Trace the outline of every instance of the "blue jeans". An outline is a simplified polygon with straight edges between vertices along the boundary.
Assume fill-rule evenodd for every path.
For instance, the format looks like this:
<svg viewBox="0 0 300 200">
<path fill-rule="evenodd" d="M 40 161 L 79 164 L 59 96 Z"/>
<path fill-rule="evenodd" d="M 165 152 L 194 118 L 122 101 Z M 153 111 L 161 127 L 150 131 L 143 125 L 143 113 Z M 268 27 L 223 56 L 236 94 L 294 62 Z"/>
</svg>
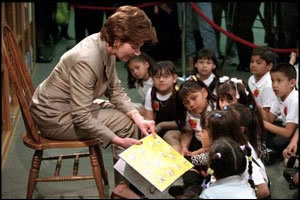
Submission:
<svg viewBox="0 0 300 200">
<path fill-rule="evenodd" d="M 197 14 L 191 6 L 187 2 L 186 7 L 186 55 L 188 56 L 192 56 L 192 57 L 196 56 L 196 47 L 195 40 L 193 32 L 194 32 L 193 21 L 193 17 L 196 17 L 198 23 L 198 27 L 202 37 L 203 43 L 204 48 L 210 49 L 214 51 L 216 58 L 220 57 L 219 56 L 219 52 L 217 48 L 217 45 L 215 31 L 211 25 L 207 23 L 204 19 Z M 213 21 L 212 11 L 212 7 L 210 2 L 200 2 L 196 3 L 199 8 L 207 17 Z"/>
</svg>

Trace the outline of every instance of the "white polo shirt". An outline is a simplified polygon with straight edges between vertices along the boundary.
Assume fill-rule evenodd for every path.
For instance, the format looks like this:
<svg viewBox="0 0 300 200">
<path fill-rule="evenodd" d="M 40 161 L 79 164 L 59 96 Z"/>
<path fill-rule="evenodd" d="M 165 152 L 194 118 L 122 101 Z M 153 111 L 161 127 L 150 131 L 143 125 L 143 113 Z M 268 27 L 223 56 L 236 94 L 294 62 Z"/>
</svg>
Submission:
<svg viewBox="0 0 300 200">
<path fill-rule="evenodd" d="M 257 82 L 253 74 L 248 80 L 248 84 L 250 89 L 252 93 L 255 98 L 257 104 L 263 108 L 268 107 L 272 108 L 271 107 L 274 101 L 276 101 L 276 97 L 277 98 L 274 92 L 272 87 L 272 83 L 271 79 L 270 72 L 268 72 Z"/>
<path fill-rule="evenodd" d="M 203 80 L 203 82 L 208 88 L 210 85 L 213 81 L 215 77 L 215 74 L 213 73 L 211 73 L 209 77 L 207 79 Z M 217 95 L 216 94 L 216 89 L 215 87 L 213 92 L 212 90 L 213 94 Z M 196 76 L 200 79 L 200 75 L 198 72 Z"/>
<path fill-rule="evenodd" d="M 298 108 L 299 110 L 299 105 L 298 100 L 299 92 L 294 88 L 284 101 L 281 100 L 281 98 L 277 97 L 277 100 L 271 108 L 270 112 L 277 116 L 281 114 L 281 115 L 284 125 L 287 123 L 293 123 L 298 124 L 299 115 Z"/>
<path fill-rule="evenodd" d="M 201 142 L 200 137 L 201 139 L 200 132 L 202 130 L 201 123 L 201 115 L 199 114 L 192 113 L 188 111 L 187 112 L 186 120 L 185 124 L 185 127 L 183 127 L 187 130 L 192 130 L 194 133 L 197 140 Z M 213 109 L 211 105 L 209 104 L 206 111 L 212 111 Z"/>
</svg>

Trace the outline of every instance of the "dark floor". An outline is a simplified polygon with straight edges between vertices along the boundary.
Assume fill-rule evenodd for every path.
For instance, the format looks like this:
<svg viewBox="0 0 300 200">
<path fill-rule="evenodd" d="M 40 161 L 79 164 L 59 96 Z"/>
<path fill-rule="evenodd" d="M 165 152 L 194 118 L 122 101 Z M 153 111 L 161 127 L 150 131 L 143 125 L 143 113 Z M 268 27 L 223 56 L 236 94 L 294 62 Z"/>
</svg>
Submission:
<svg viewBox="0 0 300 200">
<path fill-rule="evenodd" d="M 24 146 L 22 142 L 22 133 L 25 129 L 21 115 L 17 119 L 17 127 L 12 139 L 7 156 L 7 160 L 2 160 L 1 195 L 1 198 L 10 199 L 14 199 L 25 198 L 26 194 L 28 174 L 31 163 L 33 152 L 32 150 Z M 85 199 L 98 198 L 98 193 L 93 180 L 87 181 L 56 183 L 38 183 L 34 194 L 34 198 L 53 198 L 60 199 L 64 198 L 68 199 L 79 198 Z M 277 199 L 291 199 L 296 190 L 289 190 L 287 181 L 283 178 L 282 173 L 284 169 L 283 162 L 279 162 L 266 168 L 271 182 L 271 188 L 272 198 Z M 66 48 L 75 44 L 75 40 L 62 40 L 52 48 L 44 51 L 53 51 L 53 61 L 50 63 L 37 63 L 33 75 L 33 80 L 35 87 L 43 80 L 47 77 L 57 62 L 60 56 L 65 52 Z M 112 154 L 110 148 L 108 148 L 103 150 L 104 158 L 107 171 L 108 169 L 110 185 L 105 187 L 106 196 L 109 197 L 114 186 Z M 134 102 L 140 102 L 141 100 L 135 91 L 127 89 L 127 73 L 124 68 L 122 63 L 118 63 L 117 68 L 120 78 L 129 95 Z M 233 76 L 247 80 L 250 74 L 246 72 L 241 72 L 235 71 L 236 67 L 229 64 L 237 61 L 237 57 L 227 61 L 223 72 L 224 75 Z M 52 171 L 47 170 L 49 169 L 54 169 L 55 162 L 48 161 L 41 165 L 41 176 L 55 173 Z M 263 44 L 262 39 L 265 33 L 260 29 L 255 29 L 255 44 Z M 85 162 L 81 162 L 79 168 L 79 173 L 84 172 L 90 172 L 90 166 L 89 161 L 87 158 Z M 73 12 L 71 12 L 71 19 L 69 28 L 69 32 L 72 37 L 74 37 L 74 29 Z M 224 36 L 222 36 L 221 43 L 221 50 L 224 50 L 225 41 Z M 50 155 L 56 153 L 53 149 L 43 153 L 46 155 Z M 73 163 L 70 162 L 66 164 L 72 167 Z M 64 153 L 71 152 L 67 148 Z M 63 168 L 61 173 L 66 172 Z M 259 23 L 257 26 L 261 26 Z"/>
</svg>

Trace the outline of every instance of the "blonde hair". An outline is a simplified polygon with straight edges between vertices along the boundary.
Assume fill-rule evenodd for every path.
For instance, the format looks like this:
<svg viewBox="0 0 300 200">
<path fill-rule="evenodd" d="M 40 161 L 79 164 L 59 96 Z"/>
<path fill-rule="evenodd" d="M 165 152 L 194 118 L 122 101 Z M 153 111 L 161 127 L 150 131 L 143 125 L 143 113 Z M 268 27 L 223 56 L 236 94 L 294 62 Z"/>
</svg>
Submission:
<svg viewBox="0 0 300 200">
<path fill-rule="evenodd" d="M 138 7 L 130 6 L 122 6 L 117 9 L 115 13 L 108 18 L 105 23 L 101 30 L 101 39 L 107 42 L 111 46 L 113 46 L 115 39 L 118 38 L 123 42 L 130 42 L 136 45 L 140 45 L 144 42 L 149 41 L 152 43 L 156 43 L 157 41 L 156 32 L 154 27 L 152 27 L 152 23 L 143 10 L 139 9 Z"/>
</svg>

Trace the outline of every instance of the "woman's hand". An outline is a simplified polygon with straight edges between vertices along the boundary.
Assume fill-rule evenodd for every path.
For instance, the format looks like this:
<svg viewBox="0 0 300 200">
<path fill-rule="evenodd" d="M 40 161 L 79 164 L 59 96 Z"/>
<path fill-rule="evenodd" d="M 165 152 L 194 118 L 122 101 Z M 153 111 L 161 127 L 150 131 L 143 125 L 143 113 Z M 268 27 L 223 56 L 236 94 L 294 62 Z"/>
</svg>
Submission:
<svg viewBox="0 0 300 200">
<path fill-rule="evenodd" d="M 117 136 L 112 139 L 112 143 L 113 143 L 126 149 L 126 148 L 130 147 L 130 146 L 135 144 L 137 145 L 142 144 L 142 141 L 137 140 L 132 138 L 121 138 Z"/>
<path fill-rule="evenodd" d="M 142 131 L 143 135 L 147 136 L 151 132 L 153 136 L 157 135 L 155 133 L 155 122 L 152 120 L 146 120 L 137 112 L 132 115 L 132 118 L 137 125 L 140 129 Z"/>
</svg>

